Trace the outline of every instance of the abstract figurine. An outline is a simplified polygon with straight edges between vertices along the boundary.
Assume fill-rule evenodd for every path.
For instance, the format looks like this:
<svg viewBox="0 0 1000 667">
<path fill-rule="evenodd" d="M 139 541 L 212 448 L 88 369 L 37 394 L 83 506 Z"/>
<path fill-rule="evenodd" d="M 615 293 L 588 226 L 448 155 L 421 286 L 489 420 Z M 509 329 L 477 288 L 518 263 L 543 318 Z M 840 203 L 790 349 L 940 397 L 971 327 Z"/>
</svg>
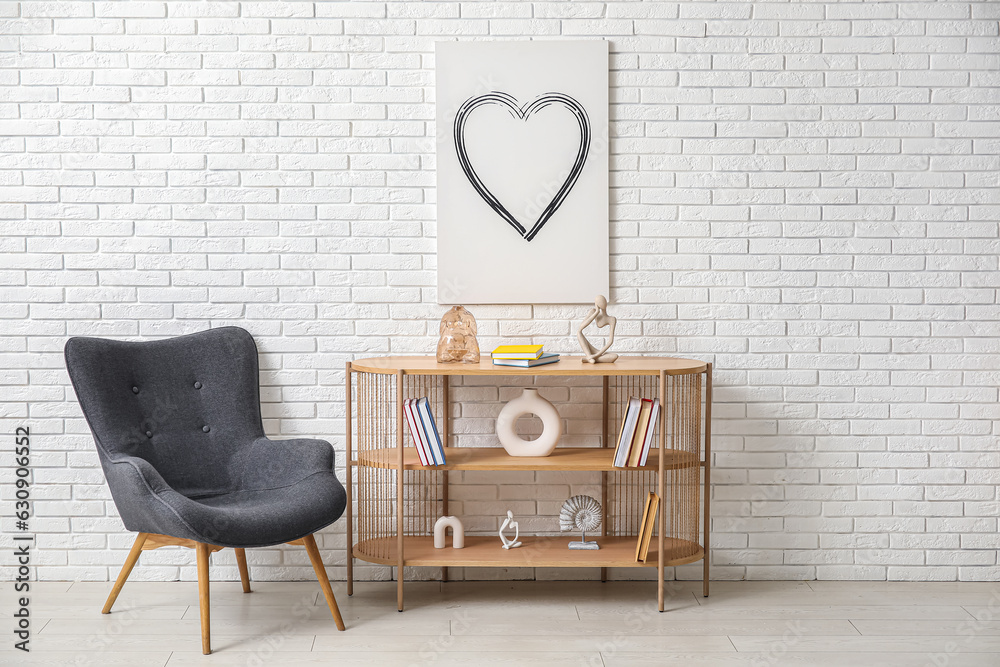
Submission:
<svg viewBox="0 0 1000 667">
<path fill-rule="evenodd" d="M 449 526 L 452 530 L 452 544 L 454 549 L 460 549 L 464 548 L 464 527 L 461 521 L 455 516 L 447 515 L 439 518 L 436 522 L 434 528 L 434 549 L 444 549 L 446 546 L 446 533 Z"/>
<path fill-rule="evenodd" d="M 480 350 L 477 339 L 478 330 L 476 321 L 472 314 L 462 306 L 453 306 L 441 319 L 439 331 L 440 337 L 437 349 L 437 361 L 441 363 L 461 362 L 466 363 L 480 363 Z"/>
<path fill-rule="evenodd" d="M 586 363 L 607 363 L 614 362 L 619 355 L 612 353 L 606 354 L 614 341 L 616 318 L 607 314 L 607 299 L 600 295 L 595 298 L 595 306 L 588 312 L 587 316 L 579 326 L 577 330 L 577 337 L 585 356 L 582 361 Z M 592 322 L 599 328 L 610 326 L 607 342 L 602 349 L 598 350 L 588 341 L 583 332 Z"/>
<path fill-rule="evenodd" d="M 517 541 L 519 536 L 519 527 L 518 522 L 514 521 L 512 511 L 508 510 L 507 513 L 507 517 L 504 521 L 499 531 L 499 535 L 503 543 L 502 548 L 507 550 L 521 546 L 521 542 Z M 513 529 L 515 533 L 513 539 L 508 539 L 503 532 L 509 528 Z"/>
</svg>

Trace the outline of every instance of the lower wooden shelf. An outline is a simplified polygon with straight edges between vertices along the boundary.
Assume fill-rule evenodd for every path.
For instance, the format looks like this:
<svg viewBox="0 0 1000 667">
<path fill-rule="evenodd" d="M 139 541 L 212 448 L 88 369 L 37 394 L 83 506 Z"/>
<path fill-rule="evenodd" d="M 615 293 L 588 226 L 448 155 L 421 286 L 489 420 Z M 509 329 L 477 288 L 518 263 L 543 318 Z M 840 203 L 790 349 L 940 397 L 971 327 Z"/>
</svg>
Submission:
<svg viewBox="0 0 1000 667">
<path fill-rule="evenodd" d="M 504 551 L 497 536 L 466 536 L 464 549 L 453 549 L 450 545 L 444 549 L 435 549 L 431 536 L 404 536 L 404 566 L 476 567 L 655 567 L 657 563 L 657 542 L 655 536 L 645 563 L 635 562 L 636 537 L 587 537 L 601 544 L 600 550 L 568 550 L 568 542 L 579 539 L 579 535 L 562 536 L 521 536 L 522 547 Z M 354 544 L 354 556 L 370 562 L 387 565 L 399 565 L 396 553 L 397 538 L 378 538 Z M 684 540 L 666 538 L 665 543 L 665 565 L 671 566 L 684 564 L 700 560 L 704 554 L 700 545 Z"/>
</svg>

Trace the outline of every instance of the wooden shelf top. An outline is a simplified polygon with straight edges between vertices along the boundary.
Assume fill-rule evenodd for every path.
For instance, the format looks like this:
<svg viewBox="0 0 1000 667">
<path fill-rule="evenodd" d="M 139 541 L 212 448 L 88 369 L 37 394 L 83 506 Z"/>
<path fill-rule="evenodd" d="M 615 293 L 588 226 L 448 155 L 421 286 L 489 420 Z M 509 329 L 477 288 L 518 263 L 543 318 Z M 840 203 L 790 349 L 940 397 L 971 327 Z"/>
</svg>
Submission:
<svg viewBox="0 0 1000 667">
<path fill-rule="evenodd" d="M 636 537 L 587 537 L 601 544 L 600 550 L 568 550 L 568 542 L 581 539 L 579 534 L 564 534 L 556 536 L 521 536 L 522 547 L 504 551 L 498 536 L 466 536 L 464 549 L 452 549 L 450 535 L 445 549 L 435 549 L 431 536 L 408 536 L 404 538 L 405 566 L 474 567 L 656 567 L 658 557 L 658 542 L 654 536 L 646 562 L 635 562 Z M 394 537 L 369 540 L 354 545 L 354 555 L 366 561 L 391 565 L 397 565 L 396 548 L 397 541 Z M 678 565 L 702 559 L 703 551 L 699 544 L 667 537 L 665 541 L 665 565 Z"/>
<path fill-rule="evenodd" d="M 558 447 L 548 457 L 512 457 L 502 448 L 474 448 L 470 447 L 454 448 L 445 448 L 446 465 L 440 466 L 423 466 L 414 447 L 404 448 L 404 469 L 437 470 L 552 470 L 569 471 L 658 470 L 657 449 L 651 450 L 646 466 L 639 468 L 614 468 L 613 463 L 614 449 L 591 447 L 587 448 Z M 398 464 L 398 451 L 395 447 L 359 453 L 358 464 L 383 468 L 396 468 Z M 700 459 L 692 453 L 668 449 L 664 463 L 665 469 L 675 469 L 700 466 Z"/>
<path fill-rule="evenodd" d="M 361 359 L 351 362 L 352 368 L 357 371 L 384 374 L 394 374 L 401 370 L 404 374 L 425 375 L 480 375 L 515 376 L 519 375 L 536 376 L 606 376 L 629 375 L 658 375 L 663 370 L 669 375 L 680 375 L 701 373 L 706 370 L 708 363 L 690 359 L 666 357 L 623 356 L 613 363 L 591 364 L 582 362 L 581 356 L 562 356 L 558 362 L 531 368 L 521 368 L 506 366 L 494 366 L 488 353 L 484 353 L 479 364 L 451 363 L 438 363 L 434 356 L 392 356 Z"/>
</svg>

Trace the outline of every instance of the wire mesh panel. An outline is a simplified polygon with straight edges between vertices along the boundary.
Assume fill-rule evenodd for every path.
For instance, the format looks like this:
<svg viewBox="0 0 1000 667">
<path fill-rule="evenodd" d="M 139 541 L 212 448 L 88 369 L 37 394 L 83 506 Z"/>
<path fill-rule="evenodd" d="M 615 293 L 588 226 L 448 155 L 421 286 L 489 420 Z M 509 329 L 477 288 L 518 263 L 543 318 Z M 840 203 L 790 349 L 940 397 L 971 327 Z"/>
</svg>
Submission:
<svg viewBox="0 0 1000 667">
<path fill-rule="evenodd" d="M 667 376 L 667 399 L 670 409 L 662 423 L 667 427 L 665 443 L 668 450 L 674 450 L 687 455 L 692 464 L 675 467 L 665 471 L 667 495 L 661 502 L 666 520 L 666 536 L 678 541 L 669 558 L 683 558 L 694 555 L 699 551 L 700 481 L 702 386 L 702 374 Z"/>
<path fill-rule="evenodd" d="M 702 374 L 667 375 L 665 396 L 659 396 L 659 377 L 632 375 L 610 377 L 608 385 L 607 447 L 616 446 L 630 397 L 661 400 L 661 410 L 653 442 L 659 443 L 659 431 L 665 429 L 666 464 L 665 497 L 661 498 L 660 511 L 665 513 L 665 537 L 669 538 L 667 559 L 681 559 L 693 556 L 699 551 L 701 423 Z M 617 536 L 636 536 L 639 532 L 648 492 L 657 492 L 656 447 L 655 443 L 648 459 L 650 470 L 616 470 L 609 473 L 607 496 L 609 501 L 607 534 Z M 653 534 L 658 534 L 659 521 L 656 521 Z"/>
<path fill-rule="evenodd" d="M 397 471 L 391 468 L 371 466 L 362 464 L 358 466 L 357 490 L 358 516 L 358 550 L 375 559 L 389 560 L 390 556 L 391 541 L 396 535 L 396 519 L 395 504 Z M 353 404 L 357 406 L 356 431 L 357 454 L 359 462 L 375 459 L 379 451 L 396 446 L 395 427 L 395 400 L 396 394 L 395 377 L 391 375 L 359 372 L 355 376 L 357 397 Z"/>
<path fill-rule="evenodd" d="M 405 447 L 413 447 L 407 424 L 397 424 L 397 376 L 390 374 L 357 372 L 355 384 L 357 413 L 355 424 L 358 462 L 357 497 L 358 514 L 357 529 L 359 554 L 383 561 L 390 561 L 396 557 L 397 517 L 397 429 L 402 429 Z M 403 535 L 431 535 L 434 523 L 443 512 L 443 472 L 431 469 L 404 470 L 403 485 Z M 443 376 L 404 375 L 402 399 L 427 397 L 442 439 L 447 438 L 448 424 L 443 422 L 447 414 L 444 404 Z M 391 465 L 369 465 L 375 461 L 388 461 Z"/>
<path fill-rule="evenodd" d="M 655 492 L 657 487 L 657 474 L 655 470 L 649 471 L 629 470 L 614 470 L 608 474 L 609 523 L 606 534 L 614 536 L 634 536 L 639 533 L 645 502 L 649 492 Z M 610 377 L 608 391 L 608 431 L 607 446 L 614 450 L 617 444 L 630 397 L 653 399 L 657 397 L 659 376 L 626 375 Z M 655 452 L 651 452 L 649 461 L 654 460 Z M 659 423 L 663 424 L 662 408 Z"/>
<path fill-rule="evenodd" d="M 435 521 L 443 514 L 443 502 L 444 494 L 443 483 L 444 473 L 438 470 L 424 468 L 404 471 L 404 535 L 432 535 Z M 450 431 L 449 424 L 445 423 L 448 413 L 444 405 L 443 376 L 418 375 L 405 375 L 404 380 L 404 399 L 426 397 L 443 443 L 447 447 L 447 435 Z M 408 426 L 401 423 L 404 434 L 404 446 L 413 446 Z"/>
</svg>

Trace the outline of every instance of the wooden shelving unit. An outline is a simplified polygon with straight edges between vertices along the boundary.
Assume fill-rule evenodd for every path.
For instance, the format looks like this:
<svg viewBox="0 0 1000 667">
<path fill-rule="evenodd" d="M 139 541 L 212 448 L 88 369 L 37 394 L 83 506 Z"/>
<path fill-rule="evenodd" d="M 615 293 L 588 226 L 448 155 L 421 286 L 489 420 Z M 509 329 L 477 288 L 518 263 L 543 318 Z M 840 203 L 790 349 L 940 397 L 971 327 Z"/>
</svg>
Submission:
<svg viewBox="0 0 1000 667">
<path fill-rule="evenodd" d="M 704 560 L 703 593 L 709 595 L 708 554 L 711 443 L 712 365 L 694 360 L 657 357 L 625 357 L 612 364 L 583 364 L 579 357 L 563 357 L 559 362 L 531 369 L 492 366 L 488 356 L 479 364 L 438 364 L 433 357 L 394 357 L 357 360 L 347 364 L 347 444 L 349 453 L 347 518 L 349 523 L 348 594 L 353 594 L 353 558 L 397 568 L 397 604 L 403 610 L 403 567 L 412 566 L 440 567 L 445 581 L 448 567 L 600 567 L 604 578 L 608 567 L 657 567 L 659 610 L 664 610 L 664 567 Z M 599 471 L 604 511 L 600 551 L 569 551 L 568 542 L 576 536 L 520 536 L 521 548 L 501 550 L 498 536 L 466 536 L 465 549 L 433 549 L 432 526 L 438 517 L 449 513 L 449 472 L 467 470 Z M 585 376 L 598 378 L 602 388 L 602 438 L 601 447 L 558 447 L 549 457 L 511 457 L 500 447 L 452 447 L 450 377 L 481 376 Z M 655 446 L 645 467 L 621 469 L 613 467 L 613 451 L 626 399 L 630 396 L 659 397 L 662 406 Z M 422 467 L 414 449 L 406 446 L 408 435 L 402 412 L 403 399 L 428 396 L 446 449 L 446 466 Z M 635 562 L 635 545 L 646 492 L 656 490 L 662 501 L 656 532 L 646 562 Z M 357 499 L 356 521 L 352 497 Z"/>
</svg>

